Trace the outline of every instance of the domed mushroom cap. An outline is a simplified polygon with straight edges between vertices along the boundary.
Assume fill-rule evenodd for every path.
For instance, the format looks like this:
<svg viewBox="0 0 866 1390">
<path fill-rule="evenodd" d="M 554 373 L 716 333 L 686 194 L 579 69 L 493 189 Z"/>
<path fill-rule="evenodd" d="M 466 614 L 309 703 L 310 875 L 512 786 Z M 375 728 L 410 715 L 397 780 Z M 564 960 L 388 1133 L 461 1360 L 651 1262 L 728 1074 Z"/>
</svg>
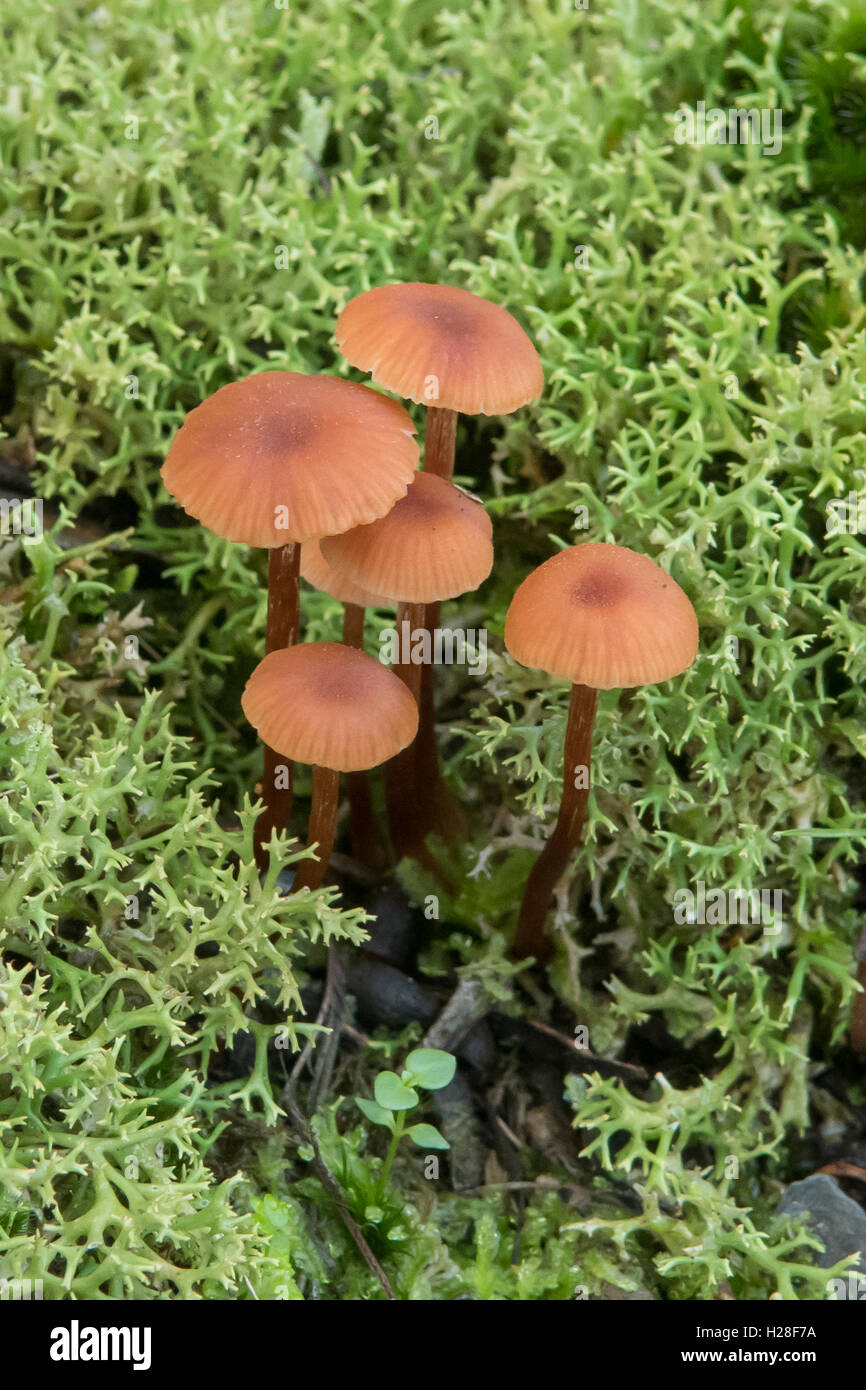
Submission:
<svg viewBox="0 0 866 1390">
<path fill-rule="evenodd" d="M 682 672 L 695 660 L 699 629 L 692 603 L 669 575 L 646 556 L 617 545 L 588 542 L 557 554 L 531 573 L 516 591 L 506 617 L 505 646 L 522 665 L 596 689 L 623 688 L 664 681 Z"/>
<path fill-rule="evenodd" d="M 418 706 L 404 683 L 377 660 L 356 649 L 331 642 L 303 643 L 269 653 L 250 676 L 241 699 L 244 714 L 268 747 L 290 760 L 346 772 L 369 769 L 389 759 L 413 742 L 418 727 Z"/>
<path fill-rule="evenodd" d="M 543 376 L 539 356 L 523 329 L 505 309 L 465 290 L 436 284 L 409 283 L 376 287 L 351 300 L 337 319 L 336 341 L 350 364 L 372 375 L 373 380 L 407 400 L 469 414 L 509 414 L 542 394 Z"/>
<path fill-rule="evenodd" d="M 401 602 L 429 603 L 454 597 L 477 588 L 489 574 L 493 564 L 492 523 L 484 508 L 451 482 L 427 473 L 417 473 L 404 497 L 381 520 L 323 540 L 320 547 L 327 562 L 363 588 Z"/>
<path fill-rule="evenodd" d="M 302 545 L 300 561 L 300 575 L 316 589 L 332 597 L 345 604 L 353 604 L 361 607 L 376 606 L 388 606 L 393 601 L 378 595 L 374 595 L 355 584 L 344 574 L 334 568 L 322 555 L 320 540 L 311 540 Z"/>
<path fill-rule="evenodd" d="M 260 373 L 227 385 L 190 412 L 173 441 L 161 473 L 165 486 L 187 512 L 222 538 L 269 549 L 342 531 L 384 515 L 405 491 L 417 465 L 419 451 L 410 417 L 402 406 L 367 387 L 335 378 L 276 371 Z"/>
</svg>

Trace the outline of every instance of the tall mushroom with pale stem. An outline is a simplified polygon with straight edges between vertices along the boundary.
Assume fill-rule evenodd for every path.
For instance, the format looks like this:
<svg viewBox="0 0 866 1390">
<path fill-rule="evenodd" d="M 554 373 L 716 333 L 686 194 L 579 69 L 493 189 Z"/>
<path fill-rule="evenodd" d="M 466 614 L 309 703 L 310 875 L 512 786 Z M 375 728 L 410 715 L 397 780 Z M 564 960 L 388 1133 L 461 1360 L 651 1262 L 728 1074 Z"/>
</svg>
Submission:
<svg viewBox="0 0 866 1390">
<path fill-rule="evenodd" d="M 350 300 L 338 318 L 335 340 L 349 363 L 392 392 L 427 407 L 423 471 L 449 480 L 453 477 L 457 413 L 492 416 L 512 413 L 542 394 L 543 374 L 539 356 L 523 329 L 506 309 L 468 291 L 451 286 L 423 283 L 407 283 L 376 287 Z M 436 750 L 432 668 L 422 670 L 419 733 L 416 743 L 416 817 L 420 836 L 435 827 L 447 833 L 451 803 L 442 786 Z M 423 622 L 428 632 L 438 627 L 439 607 L 435 602 L 428 606 Z"/>
<path fill-rule="evenodd" d="M 190 412 L 174 439 L 161 472 L 165 486 L 187 512 L 220 537 L 269 550 L 267 652 L 291 646 L 297 640 L 300 544 L 381 518 L 406 491 L 416 469 L 419 452 L 412 421 L 401 405 L 366 387 L 335 378 L 269 370 L 227 385 Z M 261 867 L 266 859 L 264 847 L 272 832 L 284 829 L 291 813 L 293 771 L 290 763 L 282 776 L 275 751 L 266 744 L 262 790 L 265 810 L 256 827 L 256 856 Z"/>
<path fill-rule="evenodd" d="M 298 865 L 292 889 L 317 888 L 323 880 L 333 846 L 337 814 L 340 772 L 365 771 L 393 757 L 411 742 L 417 730 L 417 706 L 403 682 L 377 660 L 354 648 L 331 642 L 304 643 L 268 654 L 250 676 L 241 699 L 244 713 L 266 744 L 288 759 L 313 766 L 312 792 L 308 844 L 317 846 L 317 858 L 304 860 Z"/>
<path fill-rule="evenodd" d="M 492 526 L 484 507 L 448 480 L 418 472 L 403 498 L 380 520 L 321 541 L 321 553 L 334 570 L 366 590 L 381 594 L 398 603 L 396 629 L 399 658 L 393 668 L 418 701 L 421 672 L 432 655 L 430 635 L 423 625 L 423 606 L 475 590 L 488 576 L 493 565 Z M 415 811 L 417 795 L 413 754 L 411 749 L 385 766 L 390 831 L 397 855 L 419 852 Z"/>
<path fill-rule="evenodd" d="M 681 673 L 695 661 L 699 629 L 692 604 L 673 578 L 647 557 L 617 545 L 588 542 L 555 555 L 530 574 L 517 590 L 506 616 L 505 645 L 519 663 L 573 683 L 565 738 L 563 795 L 556 827 L 529 876 L 521 906 L 513 952 L 518 958 L 550 954 L 544 926 L 552 894 L 583 834 L 588 797 L 592 734 L 599 690 L 657 684 Z"/>
</svg>

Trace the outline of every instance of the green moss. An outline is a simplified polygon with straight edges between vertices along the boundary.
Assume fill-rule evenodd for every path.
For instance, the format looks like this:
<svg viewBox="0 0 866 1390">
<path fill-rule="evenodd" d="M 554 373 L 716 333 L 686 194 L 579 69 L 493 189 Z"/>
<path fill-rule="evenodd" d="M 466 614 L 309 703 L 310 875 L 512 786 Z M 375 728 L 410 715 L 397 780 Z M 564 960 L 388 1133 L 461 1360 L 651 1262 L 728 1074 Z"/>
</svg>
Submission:
<svg viewBox="0 0 866 1390">
<path fill-rule="evenodd" d="M 822 1084 L 822 1071 L 844 1062 L 863 837 L 864 544 L 860 533 L 828 534 L 826 504 L 864 491 L 863 119 L 864 14 L 862 5 L 666 0 L 576 8 L 565 0 L 480 0 L 448 11 L 426 0 L 245 6 L 80 0 L 6 19 L 0 186 L 0 359 L 9 370 L 1 461 L 64 512 L 42 544 L 4 543 L 0 729 L 4 1047 L 1 1170 L 0 1276 L 44 1275 L 50 1296 L 169 1297 L 378 1296 L 378 1287 L 310 1177 L 293 1197 L 278 1175 L 287 1152 L 266 1051 L 276 1019 L 297 1039 L 302 957 L 330 939 L 360 940 L 364 916 L 321 892 L 311 908 L 284 899 L 248 867 L 258 749 L 239 715 L 239 694 L 264 645 L 264 557 L 185 523 L 159 483 L 159 465 L 184 412 L 225 382 L 264 366 L 349 373 L 332 340 L 335 316 L 351 294 L 386 280 L 444 279 L 506 304 L 528 328 L 544 359 L 544 398 L 509 419 L 461 421 L 458 469 L 495 518 L 496 573 L 446 617 L 492 634 L 487 678 L 442 672 L 443 757 L 470 815 L 469 843 L 448 861 L 455 892 L 410 871 L 405 882 L 439 897 L 443 935 L 470 968 L 496 976 L 530 856 L 549 830 L 558 794 L 566 690 L 510 663 L 499 640 L 513 587 L 558 545 L 611 539 L 657 558 L 693 598 L 701 626 L 701 656 L 687 675 L 662 687 L 601 696 L 587 846 L 556 916 L 555 990 L 604 1056 L 654 1038 L 672 1070 L 644 1088 L 595 1082 L 575 1097 L 592 1183 L 618 1164 L 647 1195 L 641 1217 L 583 1217 L 551 1194 L 531 1198 L 522 1266 L 510 1269 L 516 1217 L 506 1197 L 435 1197 L 409 1162 L 402 1296 L 428 1297 L 439 1267 L 449 1296 L 566 1298 L 570 1287 L 649 1286 L 654 1296 L 709 1297 L 725 1277 L 742 1298 L 820 1294 L 798 1238 L 767 1234 L 778 1184 L 797 1173 L 796 1139 L 822 1116 L 851 1114 Z M 674 894 L 699 882 L 783 893 L 784 929 L 776 935 L 675 921 Z M 676 110 L 697 102 L 781 109 L 783 150 L 676 144 Z M 266 1176 L 239 1140 L 244 1182 L 215 1178 L 215 1153 L 245 1112 L 273 1138 L 281 1159 Z M 229 1082 L 213 1068 L 240 1030 L 255 1032 L 256 1060 L 249 1078 Z M 309 637 L 338 635 L 339 606 L 307 591 L 303 617 Z M 345 1284 L 317 1266 L 311 1232 L 343 1245 Z M 297 1211 L 288 1222 L 257 1202 L 267 1190 Z M 667 1149 L 655 1138 L 680 1110 L 686 1126 Z M 388 614 L 369 615 L 370 650 Z"/>
</svg>

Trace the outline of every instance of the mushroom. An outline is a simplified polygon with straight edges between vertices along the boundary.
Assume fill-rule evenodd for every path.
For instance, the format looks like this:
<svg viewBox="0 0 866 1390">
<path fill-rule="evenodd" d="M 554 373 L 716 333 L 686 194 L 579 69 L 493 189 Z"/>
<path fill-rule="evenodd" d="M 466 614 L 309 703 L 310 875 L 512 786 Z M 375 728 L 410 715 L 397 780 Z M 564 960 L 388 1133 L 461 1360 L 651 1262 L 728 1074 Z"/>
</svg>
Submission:
<svg viewBox="0 0 866 1390">
<path fill-rule="evenodd" d="M 539 356 L 523 329 L 505 309 L 466 290 L 438 284 L 408 283 L 375 287 L 348 302 L 337 320 L 336 341 L 346 360 L 391 392 L 428 407 L 424 470 L 449 479 L 453 475 L 456 413 L 492 415 L 511 413 L 539 396 L 544 386 Z"/>
<path fill-rule="evenodd" d="M 582 836 L 588 799 L 591 743 L 598 691 L 662 682 L 682 672 L 695 660 L 699 628 L 692 604 L 673 578 L 647 557 L 618 545 L 588 542 L 561 552 L 542 564 L 517 589 L 506 616 L 505 646 L 518 663 L 573 682 L 565 739 L 563 796 L 555 829 L 530 874 L 523 897 L 513 951 L 516 956 L 542 958 L 550 952 L 545 937 L 545 921 L 551 896 Z"/>
<path fill-rule="evenodd" d="M 330 564 L 322 553 L 320 541 L 308 541 L 301 547 L 300 562 L 300 575 L 314 588 L 341 602 L 344 608 L 343 631 L 342 642 L 362 650 L 365 614 L 364 609 L 369 606 L 388 606 L 392 600 L 368 592 Z"/>
<path fill-rule="evenodd" d="M 319 887 L 324 877 L 335 837 L 340 772 L 367 770 L 393 757 L 411 742 L 417 730 L 417 707 L 405 685 L 377 660 L 356 649 L 332 642 L 316 642 L 296 645 L 267 654 L 248 679 L 241 701 L 244 713 L 265 743 L 289 760 L 313 765 L 313 777 L 308 844 L 318 846 L 318 857 L 299 863 L 292 889 Z"/>
<path fill-rule="evenodd" d="M 423 624 L 423 605 L 457 596 L 477 588 L 488 576 L 493 564 L 492 525 L 484 507 L 449 481 L 426 473 L 417 473 L 404 497 L 380 520 L 321 541 L 321 554 L 334 569 L 367 591 L 383 594 L 398 604 L 396 626 L 399 657 L 393 667 L 417 701 L 420 693 L 420 674 L 429 638 Z M 419 844 L 413 812 L 417 803 L 411 751 L 386 766 L 389 820 L 397 855 L 418 851 Z M 420 638 L 421 653 L 415 655 Z"/>
<path fill-rule="evenodd" d="M 423 471 L 448 479 L 453 477 L 457 414 L 486 415 L 510 414 L 539 396 L 544 386 L 540 357 L 523 329 L 504 308 L 468 291 L 451 286 L 425 283 L 406 283 L 376 287 L 349 301 L 337 320 L 336 339 L 341 352 L 353 366 L 372 375 L 372 379 L 394 393 L 427 407 Z M 457 804 L 447 797 L 442 786 L 436 749 L 432 667 L 425 666 L 421 672 L 420 726 L 415 748 L 418 824 L 422 835 L 435 826 L 446 833 Z M 439 604 L 431 604 L 424 617 L 424 628 L 431 633 L 439 624 Z"/>
<path fill-rule="evenodd" d="M 344 610 L 342 636 L 343 644 L 363 651 L 365 610 L 369 606 L 389 606 L 390 600 L 367 592 L 331 566 L 324 557 L 319 541 L 308 541 L 301 546 L 300 575 L 313 587 L 341 602 Z M 367 771 L 349 772 L 346 779 L 350 814 L 350 835 L 353 857 L 362 865 L 374 869 L 382 867 L 382 856 L 374 828 L 370 779 Z"/>
<path fill-rule="evenodd" d="M 379 518 L 404 494 L 417 466 L 418 452 L 412 421 L 401 405 L 366 387 L 335 378 L 269 370 L 227 385 L 190 412 L 174 439 L 162 470 L 163 483 L 184 509 L 220 537 L 269 550 L 267 652 L 291 646 L 297 640 L 299 544 Z M 264 846 L 272 831 L 284 829 L 292 809 L 292 767 L 288 767 L 284 786 L 278 784 L 276 753 L 266 746 L 262 786 L 265 811 L 256 828 L 257 861 L 264 864 Z"/>
</svg>

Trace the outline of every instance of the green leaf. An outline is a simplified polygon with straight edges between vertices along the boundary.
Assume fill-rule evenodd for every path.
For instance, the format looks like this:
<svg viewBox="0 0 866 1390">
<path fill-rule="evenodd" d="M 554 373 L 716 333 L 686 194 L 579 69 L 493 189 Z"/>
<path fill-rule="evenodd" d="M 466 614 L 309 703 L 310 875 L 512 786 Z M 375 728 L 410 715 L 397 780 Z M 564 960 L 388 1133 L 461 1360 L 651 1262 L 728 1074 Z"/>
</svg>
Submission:
<svg viewBox="0 0 866 1390">
<path fill-rule="evenodd" d="M 450 1149 L 450 1144 L 439 1131 L 436 1127 L 425 1123 L 419 1123 L 410 1127 L 406 1132 L 413 1141 L 420 1147 L 426 1149 L 433 1149 L 446 1150 Z"/>
<path fill-rule="evenodd" d="M 418 1049 L 409 1054 L 406 1060 L 406 1070 L 410 1075 L 412 1083 L 429 1090 L 437 1090 L 448 1085 L 454 1077 L 456 1069 L 456 1060 L 450 1053 L 437 1049 Z"/>
<path fill-rule="evenodd" d="M 377 1103 L 386 1109 L 399 1111 L 411 1109 L 418 1103 L 419 1097 L 417 1091 L 404 1084 L 394 1072 L 387 1071 L 379 1074 L 376 1078 L 374 1086 L 374 1094 Z"/>
<path fill-rule="evenodd" d="M 375 1124 L 393 1128 L 394 1121 L 392 1112 L 373 1101 L 360 1097 L 356 1097 L 355 1102 L 364 1115 Z"/>
</svg>

